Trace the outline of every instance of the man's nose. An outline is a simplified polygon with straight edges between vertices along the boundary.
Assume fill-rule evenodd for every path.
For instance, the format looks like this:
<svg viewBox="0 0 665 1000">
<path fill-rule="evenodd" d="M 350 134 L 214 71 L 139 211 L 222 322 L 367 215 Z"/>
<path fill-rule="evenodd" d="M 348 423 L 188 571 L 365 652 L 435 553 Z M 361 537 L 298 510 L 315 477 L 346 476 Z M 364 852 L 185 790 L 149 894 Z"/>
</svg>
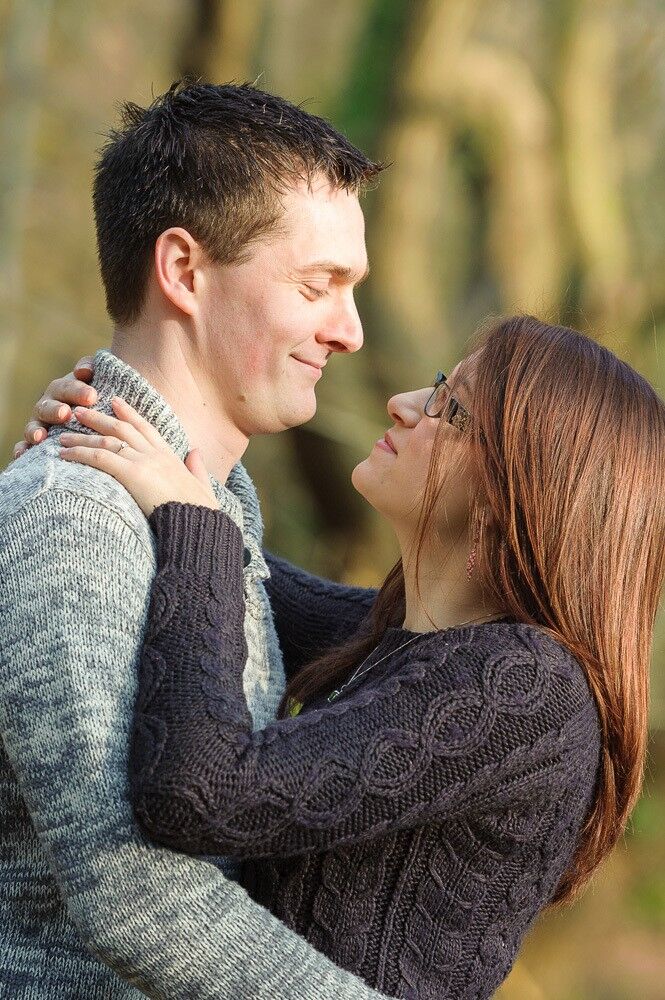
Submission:
<svg viewBox="0 0 665 1000">
<path fill-rule="evenodd" d="M 363 346 L 363 330 L 361 321 L 354 301 L 343 304 L 334 319 L 326 329 L 322 331 L 318 339 L 325 343 L 331 351 L 350 353 L 357 351 Z"/>
<path fill-rule="evenodd" d="M 424 415 L 424 407 L 431 389 L 421 389 L 397 394 L 388 399 L 387 410 L 390 416 L 394 421 L 408 427 L 415 427 Z"/>
</svg>

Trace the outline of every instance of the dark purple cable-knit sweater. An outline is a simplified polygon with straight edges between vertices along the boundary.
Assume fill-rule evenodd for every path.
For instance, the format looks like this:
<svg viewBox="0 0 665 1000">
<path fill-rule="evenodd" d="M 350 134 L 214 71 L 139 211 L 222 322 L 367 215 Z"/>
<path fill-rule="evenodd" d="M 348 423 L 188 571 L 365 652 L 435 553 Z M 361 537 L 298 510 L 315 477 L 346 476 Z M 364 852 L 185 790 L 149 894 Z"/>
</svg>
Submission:
<svg viewBox="0 0 665 1000">
<path fill-rule="evenodd" d="M 600 750 L 598 715 L 580 666 L 563 647 L 536 628 L 504 621 L 422 634 L 401 651 L 396 649 L 414 634 L 398 628 L 388 629 L 371 659 L 391 655 L 350 686 L 333 705 L 324 699 L 255 733 L 243 694 L 243 549 L 240 531 L 222 512 L 167 503 L 150 518 L 157 537 L 158 565 L 142 661 L 132 760 L 132 786 L 136 814 L 150 837 L 192 854 L 230 855 L 243 860 L 243 882 L 253 896 L 321 951 L 386 994 L 416 1000 L 489 998 L 509 971 L 526 930 L 551 897 L 572 856 L 581 827 L 592 802 Z M 365 614 L 372 593 L 324 583 L 273 559 L 271 592 L 279 634 L 291 672 L 308 657 L 350 631 Z M 309 620 L 317 639 L 310 645 L 301 620 Z"/>
</svg>

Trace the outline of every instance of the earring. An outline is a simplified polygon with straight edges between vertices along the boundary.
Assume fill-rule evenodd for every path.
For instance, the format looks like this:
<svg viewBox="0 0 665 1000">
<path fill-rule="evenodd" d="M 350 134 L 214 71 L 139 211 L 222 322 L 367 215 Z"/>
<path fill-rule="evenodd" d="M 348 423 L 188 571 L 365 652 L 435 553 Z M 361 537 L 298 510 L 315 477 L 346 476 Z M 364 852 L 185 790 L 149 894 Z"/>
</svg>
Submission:
<svg viewBox="0 0 665 1000">
<path fill-rule="evenodd" d="M 471 549 L 467 560 L 466 567 L 467 579 L 472 579 L 473 574 L 476 561 L 477 553 L 477 544 L 475 540 Z"/>
<path fill-rule="evenodd" d="M 471 580 L 473 575 L 477 557 L 477 547 L 480 540 L 481 532 L 484 525 L 485 513 L 483 509 L 476 523 L 476 529 L 474 533 L 472 546 L 467 560 L 466 567 L 467 578 Z"/>
</svg>

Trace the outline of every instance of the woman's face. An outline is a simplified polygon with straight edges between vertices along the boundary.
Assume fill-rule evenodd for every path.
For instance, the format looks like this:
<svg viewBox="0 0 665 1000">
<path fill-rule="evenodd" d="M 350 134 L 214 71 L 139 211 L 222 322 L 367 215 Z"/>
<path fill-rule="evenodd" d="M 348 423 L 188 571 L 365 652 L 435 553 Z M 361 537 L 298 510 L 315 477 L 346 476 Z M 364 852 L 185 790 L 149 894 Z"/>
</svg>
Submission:
<svg viewBox="0 0 665 1000">
<path fill-rule="evenodd" d="M 473 486 L 469 457 L 470 430 L 461 430 L 447 422 L 445 416 L 439 419 L 426 416 L 423 410 L 432 391 L 432 386 L 394 395 L 388 402 L 387 410 L 393 421 L 384 438 L 377 441 L 368 457 L 357 465 L 352 474 L 352 482 L 357 491 L 397 528 L 412 530 L 417 525 L 423 501 L 433 447 L 438 433 L 437 448 L 439 457 L 435 474 L 442 485 L 439 523 L 444 531 L 454 534 L 464 529 L 468 523 L 470 494 Z M 451 393 L 472 414 L 473 356 L 456 366 L 448 380 Z"/>
</svg>

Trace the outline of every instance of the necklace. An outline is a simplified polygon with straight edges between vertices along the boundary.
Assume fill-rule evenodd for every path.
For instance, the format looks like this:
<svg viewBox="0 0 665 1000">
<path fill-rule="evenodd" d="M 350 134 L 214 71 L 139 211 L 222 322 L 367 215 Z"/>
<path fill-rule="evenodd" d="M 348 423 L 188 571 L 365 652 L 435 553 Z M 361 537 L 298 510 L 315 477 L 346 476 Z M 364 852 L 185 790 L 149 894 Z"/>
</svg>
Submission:
<svg viewBox="0 0 665 1000">
<path fill-rule="evenodd" d="M 379 664 L 403 649 L 416 639 L 420 638 L 424 635 L 430 635 L 431 632 L 413 634 L 408 640 L 373 663 L 369 664 L 364 671 L 362 669 L 371 657 L 371 652 L 356 669 L 352 675 L 337 689 L 331 692 L 327 699 L 328 702 L 332 702 L 338 698 L 345 689 L 357 679 L 363 676 Z M 480 616 L 448 628 L 460 628 L 466 625 L 479 622 L 489 616 Z M 450 629 L 444 629 L 441 631 L 447 631 Z"/>
<path fill-rule="evenodd" d="M 379 664 L 406 647 L 415 640 L 426 635 L 431 635 L 432 632 L 414 633 L 410 638 L 395 649 L 390 651 L 373 663 L 369 664 L 365 670 L 361 670 L 370 659 L 374 651 L 373 649 L 352 674 L 339 688 L 332 691 L 327 698 L 328 703 L 334 702 L 353 681 L 363 676 Z M 441 630 L 445 631 L 461 628 L 466 625 L 492 620 L 492 616 L 480 616 Z M 303 707 L 303 703 L 295 701 L 295 699 L 289 698 L 287 704 L 287 711 L 289 716 L 294 717 L 298 715 Z"/>
<path fill-rule="evenodd" d="M 362 669 L 371 657 L 374 650 L 368 655 L 356 669 L 352 675 L 337 689 L 332 691 L 328 696 L 327 701 L 330 703 L 337 699 L 345 689 L 357 679 L 363 676 L 379 664 L 403 649 L 416 639 L 429 633 L 417 633 L 409 638 L 408 640 L 373 663 L 369 664 L 364 671 Z"/>
</svg>

